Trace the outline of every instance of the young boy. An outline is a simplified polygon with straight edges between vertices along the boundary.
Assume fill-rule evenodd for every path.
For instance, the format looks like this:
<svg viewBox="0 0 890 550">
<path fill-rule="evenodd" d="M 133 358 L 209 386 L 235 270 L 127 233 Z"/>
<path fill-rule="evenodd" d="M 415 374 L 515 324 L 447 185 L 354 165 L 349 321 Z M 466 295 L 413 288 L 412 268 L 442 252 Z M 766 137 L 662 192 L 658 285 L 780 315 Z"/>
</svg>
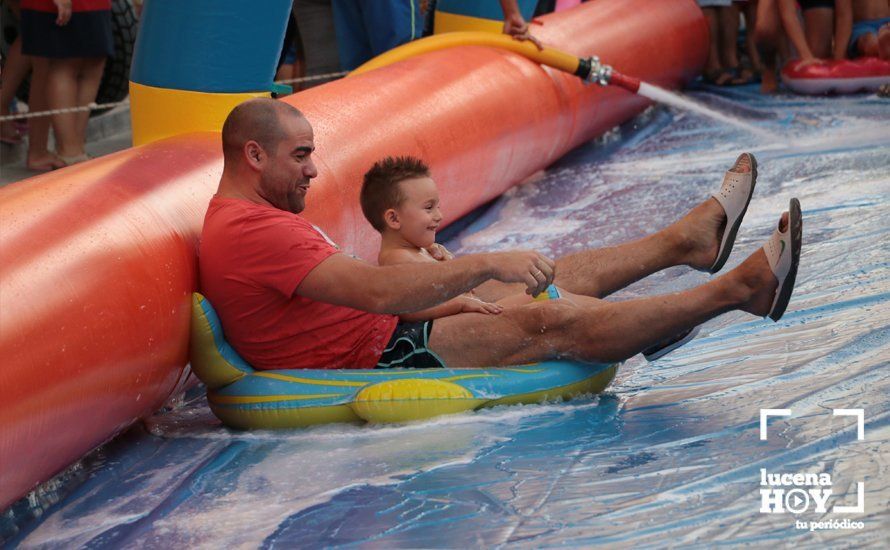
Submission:
<svg viewBox="0 0 890 550">
<path fill-rule="evenodd" d="M 388 157 L 376 163 L 365 175 L 360 197 L 363 213 L 370 223 L 382 236 L 381 249 L 378 256 L 378 265 L 387 265 L 412 262 L 437 262 L 427 250 L 435 244 L 436 232 L 442 219 L 437 189 L 426 165 L 418 159 L 410 157 Z M 461 313 L 499 314 L 503 309 L 501 305 L 485 302 L 477 298 L 470 292 L 432 308 L 400 316 L 401 320 L 408 322 L 425 321 Z"/>
<path fill-rule="evenodd" d="M 412 262 L 437 262 L 428 251 L 435 243 L 436 232 L 442 220 L 436 183 L 430 177 L 429 169 L 421 160 L 411 157 L 388 157 L 376 163 L 365 175 L 360 195 L 361 208 L 366 218 L 382 236 L 381 249 L 378 255 L 378 265 L 389 265 Z M 496 303 L 485 302 L 477 298 L 470 292 L 432 308 L 399 316 L 402 322 L 427 321 L 461 313 L 500 314 L 504 307 L 520 306 L 534 301 L 562 298 L 575 303 L 593 298 L 571 294 L 552 285 L 536 298 L 520 293 L 503 298 Z M 647 360 L 654 361 L 693 339 L 698 333 L 697 327 L 642 351 Z"/>
</svg>

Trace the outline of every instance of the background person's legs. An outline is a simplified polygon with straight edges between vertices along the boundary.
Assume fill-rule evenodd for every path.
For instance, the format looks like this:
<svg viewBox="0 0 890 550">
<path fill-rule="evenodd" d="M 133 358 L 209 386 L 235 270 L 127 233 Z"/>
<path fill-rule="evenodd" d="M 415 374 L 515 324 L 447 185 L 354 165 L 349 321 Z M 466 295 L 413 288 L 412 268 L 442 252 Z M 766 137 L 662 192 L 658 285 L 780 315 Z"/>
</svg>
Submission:
<svg viewBox="0 0 890 550">
<path fill-rule="evenodd" d="M 803 10 L 803 15 L 806 40 L 808 46 L 815 57 L 821 59 L 828 59 L 832 57 L 832 43 L 834 32 L 834 9 L 819 7 Z"/>
<path fill-rule="evenodd" d="M 733 75 L 727 71 L 721 60 L 721 45 L 722 41 L 720 19 L 718 13 L 719 7 L 713 6 L 708 7 L 703 7 L 702 10 L 709 27 L 709 46 L 708 55 L 703 74 L 704 80 L 709 83 L 720 86 L 726 85 L 730 83 Z"/>
<path fill-rule="evenodd" d="M 757 24 L 757 18 L 758 0 L 749 0 L 741 3 L 739 7 L 744 17 L 745 25 L 745 51 L 749 58 L 753 70 L 758 76 L 763 70 L 760 55 L 755 42 L 755 31 Z"/>
<path fill-rule="evenodd" d="M 369 31 L 365 28 L 362 13 L 363 6 L 359 0 L 332 0 L 332 7 L 334 24 L 338 47 L 341 67 L 344 70 L 353 70 L 373 57 L 369 35 Z"/>
<path fill-rule="evenodd" d="M 737 51 L 738 47 L 737 43 L 740 20 L 738 8 L 734 2 L 728 6 L 719 8 L 718 13 L 720 32 L 720 47 L 721 65 L 725 68 L 731 71 L 737 71 L 739 67 L 739 63 Z"/>
<path fill-rule="evenodd" d="M 78 82 L 76 101 L 77 106 L 87 105 L 95 101 L 102 78 L 107 57 L 100 58 L 84 58 L 80 75 Z M 77 113 L 76 126 L 76 130 L 82 151 L 86 138 L 86 130 L 90 115 L 90 111 L 86 111 Z"/>
<path fill-rule="evenodd" d="M 19 87 L 31 68 L 31 57 L 21 55 L 21 39 L 19 36 L 10 48 L 4 63 L 2 74 L 2 89 L 0 89 L 0 116 L 5 116 L 10 114 L 9 108 Z M 11 142 L 20 140 L 19 132 L 13 122 L 1 122 L 0 127 L 4 141 Z"/>
<path fill-rule="evenodd" d="M 776 0 L 758 0 L 756 16 L 756 26 L 753 31 L 756 44 L 760 54 L 763 67 L 761 86 L 761 92 L 772 93 L 776 91 L 778 87 L 777 62 L 777 55 L 780 49 L 780 44 L 783 39 L 783 34 Z"/>
<path fill-rule="evenodd" d="M 44 116 L 29 119 L 28 132 L 28 152 L 26 165 L 31 170 L 44 171 L 65 166 L 65 163 L 48 149 L 48 140 L 51 121 L 50 117 Z M 32 67 L 33 67 L 29 92 L 28 104 L 31 111 L 35 112 L 48 110 L 49 106 L 47 95 L 47 84 L 49 65 L 49 59 L 42 57 L 32 57 Z"/>
<path fill-rule="evenodd" d="M 372 53 L 376 56 L 420 37 L 422 33 L 424 24 L 423 16 L 420 11 L 420 0 L 377 0 L 369 2 L 362 12 L 365 26 L 368 32 Z"/>
<path fill-rule="evenodd" d="M 885 24 L 880 27 L 877 32 L 871 32 L 863 34 L 856 39 L 854 52 L 856 56 L 879 57 L 883 59 L 890 59 L 890 24 Z"/>
<path fill-rule="evenodd" d="M 890 60 L 890 24 L 885 24 L 878 30 L 878 56 L 883 59 Z"/>
<path fill-rule="evenodd" d="M 47 83 L 47 96 L 50 109 L 59 109 L 77 106 L 79 74 L 83 63 L 83 58 L 57 58 L 49 60 Z M 56 152 L 61 157 L 76 157 L 83 154 L 83 142 L 79 140 L 78 129 L 78 117 L 76 113 L 65 113 L 52 115 L 53 128 L 56 140 Z"/>
</svg>

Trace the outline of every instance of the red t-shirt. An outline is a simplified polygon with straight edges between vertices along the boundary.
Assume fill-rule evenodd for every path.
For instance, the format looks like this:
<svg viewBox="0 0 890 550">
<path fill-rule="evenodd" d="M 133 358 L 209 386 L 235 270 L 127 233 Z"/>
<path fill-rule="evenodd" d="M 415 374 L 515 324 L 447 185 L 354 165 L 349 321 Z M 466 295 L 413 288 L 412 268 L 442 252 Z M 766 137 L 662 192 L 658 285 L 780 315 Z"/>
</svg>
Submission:
<svg viewBox="0 0 890 550">
<path fill-rule="evenodd" d="M 199 252 L 200 283 L 202 291 L 219 314 L 227 341 L 256 369 L 311 369 L 374 368 L 397 324 L 397 316 L 369 313 L 346 307 L 311 300 L 294 293 L 307 274 L 320 263 L 340 250 L 320 230 L 299 216 L 268 206 L 255 204 L 245 200 L 213 197 L 205 217 Z"/>
</svg>

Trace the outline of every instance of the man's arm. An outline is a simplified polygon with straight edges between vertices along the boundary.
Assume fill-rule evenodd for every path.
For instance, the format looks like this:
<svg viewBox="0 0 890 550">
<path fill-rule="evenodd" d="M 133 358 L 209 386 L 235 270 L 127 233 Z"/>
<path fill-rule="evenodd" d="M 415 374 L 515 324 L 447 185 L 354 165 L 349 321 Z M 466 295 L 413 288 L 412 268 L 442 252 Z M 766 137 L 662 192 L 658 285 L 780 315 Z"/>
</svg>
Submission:
<svg viewBox="0 0 890 550">
<path fill-rule="evenodd" d="M 472 312 L 487 314 L 498 314 L 503 310 L 498 304 L 488 303 L 468 295 L 463 294 L 431 308 L 409 313 L 400 314 L 400 319 L 405 322 L 427 321 L 458 314 Z M 402 249 L 383 249 L 378 257 L 378 264 L 382 266 L 412 263 L 429 263 L 436 260 L 425 258 L 413 251 Z M 443 259 L 437 261 L 446 261 L 455 257 L 441 245 L 435 244 L 425 250 L 431 255 L 435 252 Z"/>
<path fill-rule="evenodd" d="M 445 262 L 411 263 L 379 267 L 340 253 L 328 257 L 308 273 L 297 287 L 296 294 L 311 299 L 371 312 L 397 314 L 430 308 L 469 290 L 490 279 L 506 282 L 526 284 L 528 293 L 536 295 L 544 291 L 553 280 L 555 264 L 552 260 L 534 251 L 519 251 L 498 253 L 469 255 Z"/>
</svg>

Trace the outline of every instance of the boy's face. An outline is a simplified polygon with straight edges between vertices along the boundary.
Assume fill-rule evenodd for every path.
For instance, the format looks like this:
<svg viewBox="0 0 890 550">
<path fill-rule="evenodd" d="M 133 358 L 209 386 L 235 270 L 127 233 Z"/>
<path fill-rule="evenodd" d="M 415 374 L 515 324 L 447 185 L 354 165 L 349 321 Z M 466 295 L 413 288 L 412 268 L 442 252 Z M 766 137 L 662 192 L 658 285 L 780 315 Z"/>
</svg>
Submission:
<svg viewBox="0 0 890 550">
<path fill-rule="evenodd" d="M 405 199 L 397 208 L 391 209 L 384 214 L 384 218 L 388 226 L 399 233 L 407 242 L 420 248 L 425 248 L 432 245 L 435 241 L 436 232 L 442 219 L 442 215 L 439 206 L 439 197 L 435 183 L 431 178 L 423 177 L 401 181 L 399 185 Z"/>
</svg>

